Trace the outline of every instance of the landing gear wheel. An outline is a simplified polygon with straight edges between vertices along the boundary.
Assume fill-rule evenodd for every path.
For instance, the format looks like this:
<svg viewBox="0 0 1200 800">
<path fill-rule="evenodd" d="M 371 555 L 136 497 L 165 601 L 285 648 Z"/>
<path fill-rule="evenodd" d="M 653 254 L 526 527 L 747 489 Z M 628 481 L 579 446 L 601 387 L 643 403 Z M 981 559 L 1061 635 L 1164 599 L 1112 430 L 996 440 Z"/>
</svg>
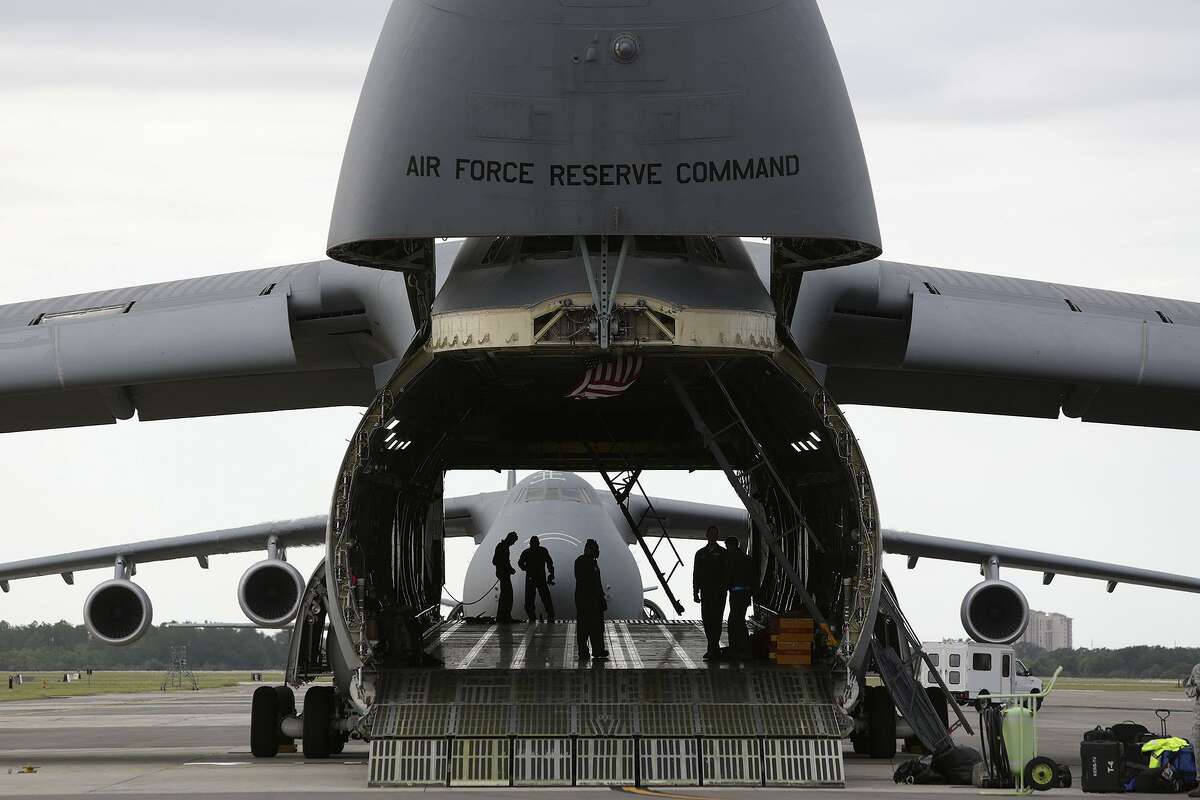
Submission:
<svg viewBox="0 0 1200 800">
<path fill-rule="evenodd" d="M 853 749 L 856 754 L 867 754 L 869 750 L 869 743 L 866 732 L 855 732 L 850 735 L 850 739 Z"/>
<path fill-rule="evenodd" d="M 280 699 L 275 687 L 261 686 L 255 689 L 252 698 L 250 744 L 252 754 L 258 758 L 272 758 L 278 754 L 280 742 Z"/>
<path fill-rule="evenodd" d="M 336 755 L 342 753 L 346 744 L 347 740 L 345 736 L 336 736 L 331 743 L 330 752 L 331 755 Z"/>
<path fill-rule="evenodd" d="M 866 708 L 869 726 L 867 737 L 870 757 L 877 759 L 893 759 L 896 753 L 896 712 L 890 695 L 885 686 L 868 687 L 866 699 Z"/>
<path fill-rule="evenodd" d="M 295 695 L 291 688 L 287 686 L 278 686 L 273 688 L 278 698 L 278 712 L 281 720 L 286 717 L 293 716 L 296 712 Z M 294 741 L 293 737 L 285 736 L 280 729 L 278 736 L 280 745 L 294 745 Z"/>
<path fill-rule="evenodd" d="M 926 687 L 925 690 L 930 701 L 937 714 L 939 719 L 946 728 L 949 729 L 949 708 L 947 695 L 938 687 Z"/>
<path fill-rule="evenodd" d="M 1059 767 L 1051 758 L 1039 756 L 1030 760 L 1026 765 L 1024 771 L 1024 781 L 1026 786 L 1038 791 L 1045 791 L 1055 787 L 1058 783 Z"/>
<path fill-rule="evenodd" d="M 304 708 L 302 717 L 303 729 L 302 743 L 304 757 L 314 759 L 328 758 L 332 751 L 333 740 L 332 725 L 335 698 L 333 686 L 312 686 L 305 694 L 303 704 Z"/>
</svg>

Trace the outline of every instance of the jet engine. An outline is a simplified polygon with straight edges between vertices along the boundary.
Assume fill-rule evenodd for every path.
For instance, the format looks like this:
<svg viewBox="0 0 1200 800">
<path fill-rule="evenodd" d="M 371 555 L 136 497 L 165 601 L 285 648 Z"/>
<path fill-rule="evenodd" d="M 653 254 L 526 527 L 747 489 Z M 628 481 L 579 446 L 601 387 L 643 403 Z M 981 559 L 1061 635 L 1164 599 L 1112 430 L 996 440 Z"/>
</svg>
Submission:
<svg viewBox="0 0 1200 800">
<path fill-rule="evenodd" d="M 282 627 L 291 621 L 297 614 L 304 595 L 306 583 L 299 571 L 289 563 L 279 558 L 268 558 L 249 567 L 240 579 L 237 592 L 239 604 L 249 620 L 262 627 Z"/>
<path fill-rule="evenodd" d="M 148 629 L 152 621 L 152 603 L 143 588 L 125 578 L 113 578 L 98 585 L 90 593 L 85 601 L 83 613 L 85 623 L 91 634 L 107 644 L 119 646 L 131 644 L 141 638 Z"/>
<path fill-rule="evenodd" d="M 965 595 L 960 610 L 963 627 L 969 636 L 975 641 L 992 644 L 1009 644 L 1017 640 L 1026 629 L 1029 619 L 1029 605 L 1022 591 L 1014 585 L 998 578 L 989 578 L 972 587 Z"/>
</svg>

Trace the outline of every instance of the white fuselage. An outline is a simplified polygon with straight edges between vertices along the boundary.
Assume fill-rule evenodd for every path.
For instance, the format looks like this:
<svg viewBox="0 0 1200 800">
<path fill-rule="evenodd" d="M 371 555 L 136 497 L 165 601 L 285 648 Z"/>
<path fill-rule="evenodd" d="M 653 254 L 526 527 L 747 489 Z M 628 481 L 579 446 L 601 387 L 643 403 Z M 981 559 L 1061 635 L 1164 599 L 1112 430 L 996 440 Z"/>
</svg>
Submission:
<svg viewBox="0 0 1200 800">
<path fill-rule="evenodd" d="M 511 563 L 516 572 L 512 577 L 514 596 L 513 616 L 524 619 L 525 575 L 518 566 L 520 555 L 528 547 L 530 537 L 536 535 L 553 559 L 556 581 L 550 590 L 557 618 L 572 619 L 576 616 L 574 596 L 574 561 L 582 554 L 585 540 L 595 539 L 600 547 L 599 564 L 608 602 L 607 617 L 628 619 L 643 617 L 643 584 L 639 568 L 609 509 L 610 503 L 602 502 L 596 490 L 575 474 L 563 472 L 537 472 L 511 488 L 473 556 L 467 570 L 462 598 L 467 616 L 495 616 L 499 591 L 492 561 L 496 547 L 510 531 L 516 531 L 519 540 L 511 546 Z M 541 616 L 545 612 L 538 600 L 535 612 Z"/>
</svg>

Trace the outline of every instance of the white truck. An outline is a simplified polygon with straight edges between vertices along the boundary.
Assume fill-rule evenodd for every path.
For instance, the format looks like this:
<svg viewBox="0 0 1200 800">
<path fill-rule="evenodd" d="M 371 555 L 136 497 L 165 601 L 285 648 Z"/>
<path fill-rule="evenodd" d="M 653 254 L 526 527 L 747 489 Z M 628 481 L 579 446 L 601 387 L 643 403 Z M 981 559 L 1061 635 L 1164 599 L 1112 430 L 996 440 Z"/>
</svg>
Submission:
<svg viewBox="0 0 1200 800">
<path fill-rule="evenodd" d="M 956 701 L 961 705 L 991 694 L 1041 693 L 1042 681 L 1031 674 L 1027 667 L 1017 658 L 1012 646 L 985 644 L 970 641 L 923 642 L 922 647 Z M 921 662 L 920 683 L 927 687 L 937 686 L 936 680 L 930 675 L 928 666 Z"/>
</svg>

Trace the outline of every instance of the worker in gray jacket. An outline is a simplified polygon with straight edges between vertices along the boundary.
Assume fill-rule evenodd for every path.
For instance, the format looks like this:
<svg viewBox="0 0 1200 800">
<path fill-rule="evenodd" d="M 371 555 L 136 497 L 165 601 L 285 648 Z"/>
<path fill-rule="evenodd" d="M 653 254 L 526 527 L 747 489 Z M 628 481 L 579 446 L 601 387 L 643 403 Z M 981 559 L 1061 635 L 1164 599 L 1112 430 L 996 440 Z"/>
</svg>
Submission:
<svg viewBox="0 0 1200 800">
<path fill-rule="evenodd" d="M 1192 668 L 1190 675 L 1184 680 L 1184 687 L 1186 695 L 1193 700 L 1193 720 L 1189 738 L 1194 751 L 1200 753 L 1200 662 Z M 1200 797 L 1200 786 L 1188 793 L 1190 797 Z"/>
</svg>

